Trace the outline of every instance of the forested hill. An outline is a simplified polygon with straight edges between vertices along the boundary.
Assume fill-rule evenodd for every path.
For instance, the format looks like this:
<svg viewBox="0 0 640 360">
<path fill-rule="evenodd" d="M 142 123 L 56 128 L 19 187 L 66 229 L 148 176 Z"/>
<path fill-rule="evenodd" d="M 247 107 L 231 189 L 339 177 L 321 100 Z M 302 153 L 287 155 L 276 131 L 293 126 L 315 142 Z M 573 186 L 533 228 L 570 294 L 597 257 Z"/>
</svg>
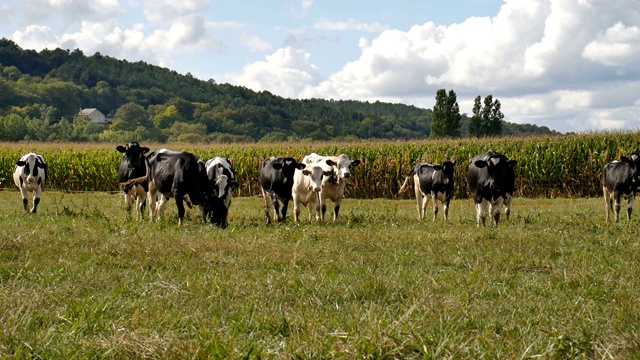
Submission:
<svg viewBox="0 0 640 360">
<path fill-rule="evenodd" d="M 70 51 L 61 49 L 37 51 L 20 49 L 12 40 L 0 39 L 0 140 L 97 141 L 206 141 L 219 142 L 242 141 L 275 141 L 305 139 L 328 140 L 337 138 L 360 139 L 421 139 L 430 135 L 431 110 L 400 104 L 315 99 L 303 100 L 286 99 L 272 94 L 267 91 L 256 92 L 245 87 L 200 80 L 190 74 L 182 75 L 175 71 L 141 62 L 130 62 L 98 54 L 86 56 L 79 50 Z M 504 134 L 554 134 L 548 128 L 531 125 L 504 124 Z M 97 124 L 77 115 L 81 108 L 95 108 L 107 116 L 108 124 Z M 464 137 L 467 118 L 463 115 L 462 132 Z"/>
</svg>

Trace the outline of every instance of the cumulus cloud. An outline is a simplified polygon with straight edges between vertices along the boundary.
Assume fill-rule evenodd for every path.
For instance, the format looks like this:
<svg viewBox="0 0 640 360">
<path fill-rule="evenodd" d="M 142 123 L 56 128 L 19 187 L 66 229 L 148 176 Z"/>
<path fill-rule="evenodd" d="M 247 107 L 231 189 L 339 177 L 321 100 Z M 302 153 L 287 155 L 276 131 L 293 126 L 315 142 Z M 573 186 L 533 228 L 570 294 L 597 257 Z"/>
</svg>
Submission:
<svg viewBox="0 0 640 360">
<path fill-rule="evenodd" d="M 637 61 L 640 57 L 640 29 L 637 25 L 628 27 L 620 22 L 618 22 L 603 32 L 598 34 L 597 38 L 586 45 L 582 54 L 585 58 L 595 62 L 598 62 L 608 66 L 621 66 L 633 64 L 637 66 Z"/>
<path fill-rule="evenodd" d="M 267 42 L 263 40 L 257 35 L 252 35 L 245 33 L 240 34 L 240 39 L 242 44 L 253 52 L 263 52 L 267 51 L 271 49 L 271 45 Z"/>
<path fill-rule="evenodd" d="M 381 32 L 389 27 L 381 24 L 377 22 L 371 24 L 358 22 L 356 19 L 349 19 L 346 21 L 340 21 L 336 22 L 327 20 L 323 20 L 317 21 L 314 25 L 315 28 L 321 30 L 335 30 L 337 31 L 354 30 L 370 32 Z"/>
<path fill-rule="evenodd" d="M 317 67 L 310 62 L 310 54 L 300 49 L 295 49 L 291 47 L 288 47 L 276 50 L 273 54 L 265 57 L 265 61 L 255 62 L 244 67 L 242 74 L 232 76 L 235 83 L 251 88 L 257 91 L 266 90 L 284 97 L 296 97 L 302 89 L 310 84 L 317 82 L 320 75 Z"/>
<path fill-rule="evenodd" d="M 178 18 L 195 15 L 201 15 L 209 7 L 209 0 L 182 0 L 178 1 L 170 0 L 144 0 L 144 13 L 146 18 L 154 22 L 161 23 L 173 23 L 177 17 Z"/>
</svg>

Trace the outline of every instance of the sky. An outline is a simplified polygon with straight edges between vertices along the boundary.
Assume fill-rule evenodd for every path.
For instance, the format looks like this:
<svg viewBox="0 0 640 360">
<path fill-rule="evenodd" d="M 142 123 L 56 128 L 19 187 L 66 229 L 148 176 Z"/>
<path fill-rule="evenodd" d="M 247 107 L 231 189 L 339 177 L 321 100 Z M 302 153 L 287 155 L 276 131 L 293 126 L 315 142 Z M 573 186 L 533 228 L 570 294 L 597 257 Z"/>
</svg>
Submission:
<svg viewBox="0 0 640 360">
<path fill-rule="evenodd" d="M 81 49 L 86 56 L 98 53 L 131 62 L 143 61 L 202 79 L 242 86 L 294 99 L 316 98 L 392 102 L 432 109 L 438 88 L 456 92 L 461 112 L 471 115 L 474 99 L 491 95 L 500 101 L 506 121 L 539 125 L 563 132 L 640 131 L 640 0 L 338 0 L 0 0 L 0 37 L 11 39 L 24 49 Z"/>
</svg>

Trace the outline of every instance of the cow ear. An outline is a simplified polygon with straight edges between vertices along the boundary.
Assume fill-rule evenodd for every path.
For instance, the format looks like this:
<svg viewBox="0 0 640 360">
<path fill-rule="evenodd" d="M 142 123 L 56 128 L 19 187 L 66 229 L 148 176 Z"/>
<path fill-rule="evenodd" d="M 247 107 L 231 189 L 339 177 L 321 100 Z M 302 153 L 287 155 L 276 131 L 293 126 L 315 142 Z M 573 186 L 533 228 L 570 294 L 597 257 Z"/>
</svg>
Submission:
<svg viewBox="0 0 640 360">
<path fill-rule="evenodd" d="M 151 150 L 147 147 L 142 147 L 141 149 L 143 154 L 145 154 Z"/>
<path fill-rule="evenodd" d="M 329 166 L 336 166 L 337 164 L 337 163 L 330 159 L 327 159 L 325 163 Z"/>
<path fill-rule="evenodd" d="M 516 161 L 518 160 L 509 160 L 507 163 L 508 167 L 512 168 L 516 166 L 518 162 Z"/>
<path fill-rule="evenodd" d="M 300 170 L 301 170 L 305 169 L 306 165 L 302 163 L 297 163 L 296 168 Z"/>
<path fill-rule="evenodd" d="M 239 183 L 235 181 L 231 181 L 229 184 L 229 185 L 232 190 L 235 190 L 239 188 Z"/>
<path fill-rule="evenodd" d="M 332 175 L 333 173 L 333 171 L 329 170 L 330 171 L 325 171 L 324 170 L 323 175 L 328 177 Z"/>
<path fill-rule="evenodd" d="M 625 156 L 621 156 L 620 161 L 623 162 L 628 162 L 626 163 L 632 162 Z"/>
<path fill-rule="evenodd" d="M 484 168 L 484 167 L 488 166 L 488 162 L 483 160 L 478 160 L 473 163 L 476 167 L 480 168 Z"/>
<path fill-rule="evenodd" d="M 24 161 L 20 161 L 22 160 L 16 162 L 17 167 L 18 166 L 22 166 L 26 165 L 26 162 Z"/>
<path fill-rule="evenodd" d="M 360 164 L 360 160 L 356 160 L 358 159 L 354 160 L 351 162 L 351 166 L 356 166 Z"/>
<path fill-rule="evenodd" d="M 41 168 L 45 169 L 47 168 L 47 164 L 42 162 L 37 162 L 37 166 Z"/>
<path fill-rule="evenodd" d="M 125 153 L 126 151 L 125 147 L 124 146 L 118 145 L 116 148 L 116 150 L 122 153 Z"/>
<path fill-rule="evenodd" d="M 301 170 L 304 175 L 307 176 L 311 174 L 311 171 L 304 169 Z"/>
</svg>

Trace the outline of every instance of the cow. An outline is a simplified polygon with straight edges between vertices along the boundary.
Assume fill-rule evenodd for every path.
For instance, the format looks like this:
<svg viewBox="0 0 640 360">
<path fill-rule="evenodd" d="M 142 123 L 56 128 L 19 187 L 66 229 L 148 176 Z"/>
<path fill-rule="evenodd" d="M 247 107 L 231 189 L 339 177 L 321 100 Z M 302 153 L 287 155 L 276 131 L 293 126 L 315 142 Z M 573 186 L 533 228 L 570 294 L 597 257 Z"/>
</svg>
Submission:
<svg viewBox="0 0 640 360">
<path fill-rule="evenodd" d="M 502 154 L 490 150 L 473 158 L 469 166 L 467 174 L 467 180 L 476 208 L 476 214 L 477 226 L 480 227 L 480 220 L 485 227 L 486 223 L 487 211 L 491 213 L 495 225 L 498 226 L 502 206 L 506 202 L 510 208 L 515 181 L 515 173 L 514 168 L 517 164 L 517 160 L 510 160 Z"/>
<path fill-rule="evenodd" d="M 313 208 L 316 212 L 316 219 L 320 221 L 320 204 L 319 195 L 323 185 L 323 178 L 332 176 L 334 170 L 329 167 L 337 164 L 328 159 L 326 163 L 328 167 L 324 167 L 319 164 L 313 164 L 306 166 L 303 170 L 296 169 L 294 175 L 292 194 L 294 209 L 294 221 L 299 223 L 300 205 L 309 207 L 309 220 L 311 221 Z"/>
<path fill-rule="evenodd" d="M 150 221 L 153 222 L 159 218 L 170 198 L 175 198 L 178 214 L 178 226 L 182 225 L 185 212 L 183 200 L 190 208 L 194 205 L 201 205 L 203 220 L 207 221 L 207 214 L 211 213 L 213 204 L 209 201 L 213 196 L 213 190 L 206 173 L 205 164 L 194 154 L 187 152 L 179 152 L 162 149 L 152 153 L 148 156 L 149 176 L 149 186 L 148 199 L 150 211 Z M 160 201 L 155 201 L 160 194 Z"/>
<path fill-rule="evenodd" d="M 307 164 L 322 163 L 328 164 L 328 160 L 336 163 L 332 167 L 333 173 L 331 176 L 323 178 L 323 186 L 319 196 L 321 212 L 320 219 L 323 222 L 326 210 L 326 200 L 329 199 L 334 203 L 333 220 L 335 222 L 338 216 L 342 199 L 344 195 L 347 180 L 351 177 L 351 166 L 356 166 L 360 164 L 360 160 L 350 160 L 348 156 L 344 154 L 337 156 L 321 156 L 315 153 L 313 153 L 304 157 L 303 163 Z"/>
<path fill-rule="evenodd" d="M 147 147 L 142 147 L 136 142 L 130 142 L 123 146 L 119 144 L 115 149 L 123 155 L 119 165 L 118 178 L 121 190 L 124 192 L 127 215 L 135 202 L 136 205 L 137 218 L 142 220 L 146 202 L 146 195 L 148 191 L 148 184 L 147 163 L 145 154 L 151 150 Z"/>
<path fill-rule="evenodd" d="M 212 206 L 213 213 L 208 214 L 211 221 L 223 228 L 228 227 L 228 214 L 232 199 L 232 192 L 239 187 L 236 180 L 235 173 L 228 160 L 222 157 L 215 157 L 205 162 L 206 173 L 214 192 L 214 196 L 222 200 L 221 205 Z"/>
<path fill-rule="evenodd" d="M 628 156 L 622 156 L 619 161 L 613 161 L 605 165 L 602 175 L 602 183 L 606 209 L 606 222 L 609 222 L 610 211 L 614 213 L 616 224 L 619 220 L 619 216 L 621 204 L 621 198 L 627 199 L 627 218 L 630 219 L 636 190 L 640 184 L 638 171 L 640 168 L 640 155 L 634 153 Z"/>
<path fill-rule="evenodd" d="M 413 177 L 416 204 L 418 212 L 419 220 L 424 220 L 428 203 L 431 197 L 433 197 L 433 221 L 435 221 L 438 213 L 438 201 L 443 203 L 445 221 L 448 220 L 448 214 L 450 201 L 453 195 L 455 162 L 446 160 L 442 164 L 436 165 L 428 163 L 421 163 L 417 164 L 406 178 L 398 193 L 404 192 L 407 187 L 409 180 Z"/>
<path fill-rule="evenodd" d="M 37 209 L 45 183 L 47 176 L 47 165 L 43 156 L 32 152 L 24 155 L 16 162 L 16 166 L 13 175 L 15 185 L 20 189 L 24 210 L 25 212 L 29 212 L 28 205 L 28 201 L 27 197 L 28 193 L 33 193 L 33 206 L 30 211 L 32 213 L 37 213 Z"/>
<path fill-rule="evenodd" d="M 307 166 L 302 163 L 298 163 L 294 158 L 288 157 L 272 157 L 263 161 L 259 175 L 259 179 L 263 197 L 265 201 L 265 210 L 267 223 L 271 223 L 272 220 L 270 214 L 272 207 L 276 222 L 282 222 L 285 220 L 289 202 L 292 196 L 292 191 L 294 174 L 296 169 L 301 170 Z M 282 204 L 281 212 L 279 200 Z"/>
</svg>

